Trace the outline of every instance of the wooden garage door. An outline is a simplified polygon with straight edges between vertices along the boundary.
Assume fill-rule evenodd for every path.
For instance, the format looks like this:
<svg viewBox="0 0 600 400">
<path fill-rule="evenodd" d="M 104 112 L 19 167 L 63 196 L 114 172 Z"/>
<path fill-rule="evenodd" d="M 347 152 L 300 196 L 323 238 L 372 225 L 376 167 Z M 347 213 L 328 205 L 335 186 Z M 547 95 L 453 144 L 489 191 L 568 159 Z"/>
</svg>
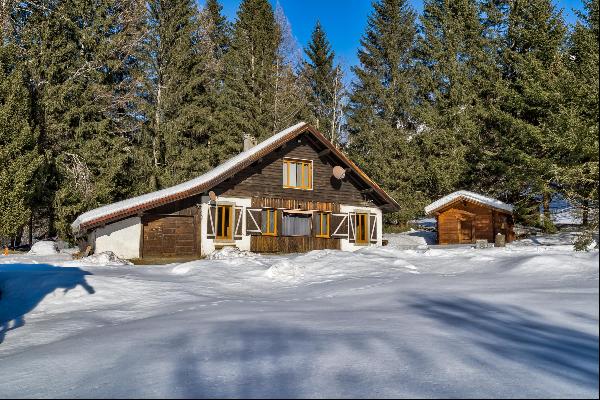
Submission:
<svg viewBox="0 0 600 400">
<path fill-rule="evenodd" d="M 195 255 L 195 229 L 194 218 L 191 216 L 145 216 L 143 222 L 143 257 L 168 257 L 191 256 Z"/>
</svg>

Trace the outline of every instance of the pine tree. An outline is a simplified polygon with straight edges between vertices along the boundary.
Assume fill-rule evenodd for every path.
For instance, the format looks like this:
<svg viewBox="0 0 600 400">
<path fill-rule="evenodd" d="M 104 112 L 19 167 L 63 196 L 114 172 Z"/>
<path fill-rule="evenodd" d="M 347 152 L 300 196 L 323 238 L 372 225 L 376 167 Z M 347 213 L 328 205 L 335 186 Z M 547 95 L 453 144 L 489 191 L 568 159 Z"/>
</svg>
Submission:
<svg viewBox="0 0 600 400">
<path fill-rule="evenodd" d="M 334 64 L 335 55 L 320 23 L 317 22 L 311 36 L 311 40 L 305 50 L 308 60 L 303 63 L 301 75 L 308 87 L 309 109 L 309 121 L 328 137 L 334 144 L 339 145 L 342 113 L 342 107 L 345 95 L 342 70 L 340 66 Z"/>
<path fill-rule="evenodd" d="M 216 0 L 207 0 L 204 9 L 204 29 L 208 35 L 208 39 L 214 46 L 213 50 L 215 59 L 221 59 L 226 54 L 230 47 L 231 41 L 231 25 L 227 19 L 222 13 L 222 5 Z"/>
<path fill-rule="evenodd" d="M 486 58 L 483 28 L 481 23 L 478 5 L 475 0 L 450 1 L 446 0 L 430 0 L 425 2 L 422 23 L 422 33 L 418 48 L 419 67 L 418 80 L 418 116 L 423 128 L 422 133 L 419 137 L 421 152 L 429 176 L 426 181 L 425 189 L 429 196 L 436 198 L 468 185 L 469 181 L 470 152 L 480 131 L 479 116 L 482 112 L 480 91 L 485 85 L 481 70 Z"/>
<path fill-rule="evenodd" d="M 556 181 L 563 195 L 575 206 L 579 207 L 583 224 L 585 228 L 583 234 L 576 243 L 577 249 L 587 249 L 593 239 L 593 234 L 598 232 L 599 202 L 598 196 L 599 162 L 598 156 L 599 152 L 598 140 L 599 128 L 599 59 L 598 44 L 600 39 L 598 22 L 599 16 L 598 0 L 589 0 L 584 2 L 584 11 L 580 13 L 578 21 L 570 36 L 564 61 L 567 66 L 567 73 L 562 80 L 563 84 L 561 92 L 563 95 L 562 106 L 553 126 L 562 133 L 559 142 L 561 161 L 556 173 Z"/>
<path fill-rule="evenodd" d="M 152 140 L 152 151 L 155 174 L 152 180 L 159 187 L 171 186 L 198 175 L 210 168 L 208 145 L 211 133 L 209 121 L 212 109 L 208 101 L 213 95 L 215 77 L 214 54 L 221 51 L 221 45 L 212 42 L 208 36 L 214 32 L 202 32 L 200 25 L 200 15 L 194 0 L 150 0 L 148 10 L 149 38 L 146 44 L 147 75 L 148 81 L 146 91 L 149 103 L 147 113 Z"/>
<path fill-rule="evenodd" d="M 241 150 L 242 138 L 243 133 L 253 134 L 260 141 L 274 134 L 276 87 L 275 88 L 279 46 L 281 42 L 281 33 L 271 6 L 267 0 L 244 0 L 239 7 L 236 21 L 234 25 L 231 47 L 225 58 L 225 83 L 223 100 L 225 111 L 221 122 L 223 128 L 218 136 L 215 151 L 221 161 Z"/>
<path fill-rule="evenodd" d="M 499 106 L 501 98 L 506 93 L 507 83 L 503 76 L 502 63 L 502 55 L 506 49 L 506 42 L 505 38 L 508 22 L 506 17 L 508 13 L 510 0 L 485 0 L 481 3 L 480 11 L 482 26 L 482 36 L 481 40 L 482 52 L 478 53 L 481 58 L 477 64 L 477 80 L 476 84 L 477 104 L 475 117 L 478 121 L 477 130 L 468 149 L 468 168 L 464 185 L 468 188 L 512 203 L 518 195 L 507 182 L 506 169 L 502 161 L 504 133 L 499 116 L 503 114 Z"/>
<path fill-rule="evenodd" d="M 44 183 L 42 190 L 36 195 L 41 208 L 48 217 L 48 235 L 54 235 L 56 228 L 64 239 L 71 235 L 70 224 L 78 214 L 90 208 L 115 201 L 131 195 L 132 179 L 131 169 L 132 157 L 131 145 L 135 138 L 137 122 L 132 107 L 138 82 L 132 72 L 132 63 L 136 40 L 139 36 L 140 4 L 135 2 L 66 0 L 59 3 L 42 0 L 38 3 L 19 3 L 18 47 L 26 69 L 31 107 L 31 126 L 39 135 L 39 147 L 44 151 L 45 164 L 40 174 Z"/>
<path fill-rule="evenodd" d="M 17 51 L 14 44 L 0 34 L 0 81 L 0 238 L 9 238 L 18 243 L 24 227 L 28 224 L 32 214 L 35 187 L 36 173 L 41 164 L 42 160 L 37 147 L 37 133 L 30 125 L 31 107 L 27 85 L 20 61 L 16 56 Z"/>
<path fill-rule="evenodd" d="M 527 2 L 510 2 L 507 11 L 507 19 L 504 50 L 502 55 L 503 75 L 506 88 L 500 99 L 496 120 L 501 136 L 499 143 L 501 150 L 497 155 L 497 162 L 503 172 L 505 186 L 513 192 L 513 196 L 523 202 L 539 201 L 544 211 L 544 217 L 539 223 L 548 230 L 554 229 L 550 217 L 550 201 L 556 190 L 556 171 L 561 159 L 561 152 L 559 146 L 563 133 L 554 129 L 563 98 L 561 86 L 565 76 L 565 66 L 561 51 L 564 41 L 566 29 L 560 13 L 555 8 L 550 0 L 536 0 Z M 532 215 L 519 215 L 529 223 L 536 222 L 539 213 L 535 211 Z"/>
<path fill-rule="evenodd" d="M 227 140 L 223 141 L 223 138 L 228 138 L 230 133 L 224 130 L 223 122 L 226 118 L 227 105 L 225 95 L 225 58 L 231 47 L 231 38 L 232 30 L 231 25 L 221 13 L 222 7 L 216 0 L 209 0 L 201 11 L 199 21 L 200 29 L 197 47 L 200 54 L 204 54 L 202 61 L 207 79 L 204 86 L 207 94 L 203 97 L 203 103 L 210 111 L 205 122 L 209 139 L 207 146 L 207 159 L 211 167 L 215 167 L 223 161 L 222 153 L 229 154 Z"/>
<path fill-rule="evenodd" d="M 395 216 L 404 222 L 419 213 L 426 199 L 421 191 L 422 181 L 424 171 L 413 140 L 416 132 L 414 109 L 415 70 L 413 61 L 416 35 L 415 13 L 405 0 L 382 0 L 373 4 L 374 12 L 369 16 L 367 29 L 361 41 L 361 48 L 358 54 L 360 66 L 353 68 L 356 78 L 350 98 L 347 127 L 349 138 L 348 149 L 352 157 L 371 176 L 395 197 L 403 205 L 401 214 Z"/>
</svg>

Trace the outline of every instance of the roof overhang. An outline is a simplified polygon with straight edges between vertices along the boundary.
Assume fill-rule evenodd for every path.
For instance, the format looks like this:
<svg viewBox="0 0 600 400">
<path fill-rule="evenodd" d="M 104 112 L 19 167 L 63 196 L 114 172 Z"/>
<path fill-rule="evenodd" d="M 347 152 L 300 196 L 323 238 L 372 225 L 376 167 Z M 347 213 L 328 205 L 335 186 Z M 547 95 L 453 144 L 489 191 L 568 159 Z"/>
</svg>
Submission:
<svg viewBox="0 0 600 400">
<path fill-rule="evenodd" d="M 342 161 L 350 171 L 354 172 L 357 177 L 372 189 L 372 192 L 379 196 L 383 204 L 380 208 L 386 212 L 392 212 L 400 209 L 399 204 L 372 180 L 341 151 L 334 146 L 326 137 L 309 124 L 301 123 L 279 133 L 277 138 L 267 139 L 264 144 L 257 145 L 258 151 L 249 150 L 236 156 L 213 170 L 217 170 L 225 164 L 239 158 L 234 164 L 209 179 L 202 180 L 197 184 L 175 193 L 162 195 L 142 201 L 130 206 L 125 206 L 96 215 L 90 218 L 83 218 L 87 213 L 83 214 L 71 225 L 75 234 L 80 234 L 96 227 L 135 215 L 140 215 L 145 211 L 179 200 L 203 193 L 251 165 L 287 142 L 306 132 L 310 133 Z M 88 213 L 103 209 L 101 207 Z M 247 158 L 243 155 L 248 152 Z M 138 197 L 147 197 L 149 194 Z M 210 175 L 210 171 L 204 175 Z"/>
<path fill-rule="evenodd" d="M 425 208 L 426 215 L 436 215 L 441 211 L 452 206 L 460 202 L 465 202 L 492 209 L 501 213 L 512 214 L 513 206 L 502 202 L 498 200 L 474 193 L 466 191 L 459 191 L 446 196 L 432 203 Z"/>
</svg>

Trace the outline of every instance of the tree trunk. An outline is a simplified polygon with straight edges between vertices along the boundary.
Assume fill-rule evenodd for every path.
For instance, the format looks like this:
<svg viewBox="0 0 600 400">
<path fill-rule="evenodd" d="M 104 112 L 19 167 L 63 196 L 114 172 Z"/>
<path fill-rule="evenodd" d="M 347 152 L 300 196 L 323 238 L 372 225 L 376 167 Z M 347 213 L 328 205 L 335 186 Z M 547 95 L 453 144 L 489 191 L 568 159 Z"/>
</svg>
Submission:
<svg viewBox="0 0 600 400">
<path fill-rule="evenodd" d="M 542 201 L 543 213 L 545 220 L 548 221 L 551 219 L 550 206 L 551 201 L 551 197 L 550 193 L 546 192 L 544 192 Z"/>
<path fill-rule="evenodd" d="M 586 198 L 583 202 L 582 209 L 583 207 L 582 218 L 582 225 L 584 226 L 588 226 L 589 222 L 589 202 Z"/>
<path fill-rule="evenodd" d="M 16 234 L 14 243 L 14 247 L 16 247 L 20 246 L 22 242 L 22 239 L 24 228 L 23 226 L 18 229 Z"/>
<path fill-rule="evenodd" d="M 28 228 L 29 229 L 28 236 L 28 242 L 31 247 L 33 244 L 33 214 L 32 212 L 29 219 Z"/>
<path fill-rule="evenodd" d="M 153 149 L 154 167 L 159 168 L 161 164 L 161 157 L 160 153 L 161 149 L 161 142 L 160 138 L 162 126 L 161 128 L 161 105 L 161 84 L 159 80 L 157 91 L 155 110 L 155 122 L 153 142 Z"/>
</svg>

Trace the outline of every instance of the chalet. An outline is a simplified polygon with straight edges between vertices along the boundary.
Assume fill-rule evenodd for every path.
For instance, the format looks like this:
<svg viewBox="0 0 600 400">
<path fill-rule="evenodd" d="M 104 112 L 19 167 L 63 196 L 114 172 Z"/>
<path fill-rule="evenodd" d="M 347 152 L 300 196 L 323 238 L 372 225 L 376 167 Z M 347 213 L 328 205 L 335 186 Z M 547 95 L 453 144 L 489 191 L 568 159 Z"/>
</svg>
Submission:
<svg viewBox="0 0 600 400">
<path fill-rule="evenodd" d="M 506 243 L 514 240 L 512 211 L 513 207 L 498 200 L 468 191 L 457 191 L 442 198 L 425 207 L 425 214 L 436 217 L 438 234 L 438 244 L 453 244 L 474 243 L 479 239 L 484 239 L 493 244 L 498 233 L 505 235 Z"/>
<path fill-rule="evenodd" d="M 398 210 L 400 206 L 349 159 L 313 127 L 305 123 L 299 123 L 258 144 L 245 140 L 243 152 L 201 176 L 175 186 L 91 210 L 79 216 L 71 226 L 82 245 L 91 245 L 95 252 L 111 251 L 123 258 L 191 258 L 200 257 L 227 246 L 258 252 L 303 252 L 316 249 L 356 250 L 364 246 L 382 245 L 382 213 Z"/>
</svg>

